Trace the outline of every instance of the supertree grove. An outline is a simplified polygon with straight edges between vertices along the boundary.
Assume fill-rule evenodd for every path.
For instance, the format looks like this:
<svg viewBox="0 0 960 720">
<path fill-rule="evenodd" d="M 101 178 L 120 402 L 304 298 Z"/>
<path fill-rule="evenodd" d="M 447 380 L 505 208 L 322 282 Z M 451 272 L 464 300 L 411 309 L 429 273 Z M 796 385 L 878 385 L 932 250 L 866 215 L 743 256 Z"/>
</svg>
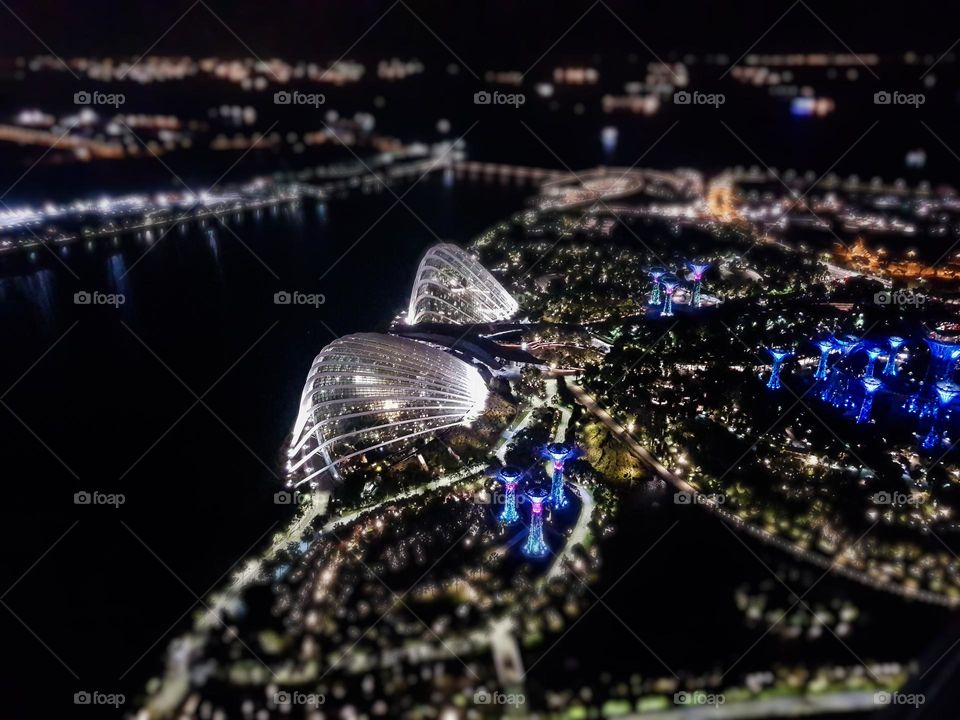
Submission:
<svg viewBox="0 0 960 720">
<path fill-rule="evenodd" d="M 814 374 L 814 380 L 826 380 L 828 373 L 828 367 L 829 357 L 835 348 L 835 343 L 833 338 L 825 338 L 814 343 L 820 352 L 820 356 L 817 368 Z"/>
</svg>

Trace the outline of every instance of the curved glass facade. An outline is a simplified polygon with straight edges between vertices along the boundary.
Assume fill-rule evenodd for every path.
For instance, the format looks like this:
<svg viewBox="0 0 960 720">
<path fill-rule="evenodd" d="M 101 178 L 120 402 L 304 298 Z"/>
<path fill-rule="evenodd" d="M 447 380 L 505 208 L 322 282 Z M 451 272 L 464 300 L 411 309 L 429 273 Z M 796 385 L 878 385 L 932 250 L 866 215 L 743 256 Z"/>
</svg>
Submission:
<svg viewBox="0 0 960 720">
<path fill-rule="evenodd" d="M 339 479 L 341 464 L 370 452 L 454 426 L 479 415 L 484 409 L 488 391 L 477 369 L 436 347 L 396 336 L 372 333 L 361 333 L 343 337 L 327 345 L 313 361 L 301 398 L 300 407 L 288 453 L 287 471 L 296 486 L 314 480 L 326 472 Z"/>
<path fill-rule="evenodd" d="M 431 247 L 420 262 L 411 294 L 407 316 L 407 324 L 426 322 L 469 324 L 492 322 L 509 318 L 518 310 L 518 304 L 492 274 L 488 271 L 471 255 L 456 245 L 444 243 Z"/>
</svg>

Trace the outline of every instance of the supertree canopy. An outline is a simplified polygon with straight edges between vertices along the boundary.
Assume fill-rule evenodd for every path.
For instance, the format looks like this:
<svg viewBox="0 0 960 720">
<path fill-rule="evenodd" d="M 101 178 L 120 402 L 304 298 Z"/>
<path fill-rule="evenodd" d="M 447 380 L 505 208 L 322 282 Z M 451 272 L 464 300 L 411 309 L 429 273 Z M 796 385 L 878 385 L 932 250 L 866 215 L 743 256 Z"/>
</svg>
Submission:
<svg viewBox="0 0 960 720">
<path fill-rule="evenodd" d="M 873 377 L 876 363 L 882 352 L 881 348 L 877 346 L 870 346 L 865 349 L 868 359 L 868 361 L 864 371 L 864 377 L 867 378 Z"/>
<path fill-rule="evenodd" d="M 650 268 L 648 272 L 652 279 L 652 287 L 650 299 L 650 304 L 656 306 L 660 304 L 660 284 L 661 277 L 668 273 L 667 268 L 656 266 Z"/>
<path fill-rule="evenodd" d="M 870 413 L 876 393 L 880 390 L 883 384 L 882 381 L 874 377 L 863 377 L 862 381 L 864 388 L 864 397 L 857 420 L 858 425 L 869 421 Z"/>
<path fill-rule="evenodd" d="M 525 493 L 531 507 L 531 514 L 527 538 L 521 551 L 528 557 L 537 558 L 545 557 L 550 551 L 544 539 L 543 532 L 543 509 L 544 503 L 550 496 L 549 490 L 545 487 L 538 484 L 529 487 Z"/>
<path fill-rule="evenodd" d="M 934 388 L 938 382 L 950 379 L 957 360 L 960 356 L 960 347 L 957 343 L 928 336 L 925 340 L 930 350 L 930 359 L 924 379 L 921 383 L 919 389 L 907 400 L 906 409 L 912 413 L 920 412 L 920 418 L 928 417 L 934 414 L 937 408 L 937 402 Z"/>
<path fill-rule="evenodd" d="M 773 360 L 771 374 L 766 384 L 769 389 L 778 389 L 782 386 L 780 379 L 780 372 L 783 361 L 787 358 L 793 355 L 793 351 L 789 349 L 769 348 L 768 351 Z"/>
<path fill-rule="evenodd" d="M 710 263 L 688 263 L 688 266 L 692 273 L 694 282 L 694 290 L 692 304 L 698 308 L 701 304 L 702 279 L 705 272 L 710 267 Z"/>
<path fill-rule="evenodd" d="M 929 430 L 922 443 L 923 449 L 930 450 L 937 446 L 942 432 L 938 427 L 945 414 L 945 410 L 960 393 L 960 386 L 948 380 L 941 380 L 935 384 L 937 403 Z"/>
<path fill-rule="evenodd" d="M 852 335 L 845 335 L 834 338 L 834 343 L 841 356 L 835 365 L 834 370 L 830 375 L 830 380 L 820 395 L 823 400 L 837 406 L 849 404 L 848 394 L 850 383 L 850 377 L 843 370 L 841 363 L 851 356 L 857 349 L 863 346 L 862 339 Z"/>
<path fill-rule="evenodd" d="M 516 505 L 516 492 L 517 486 L 522 477 L 523 473 L 520 469 L 512 466 L 505 466 L 498 471 L 497 478 L 503 487 L 504 493 L 504 498 L 503 509 L 500 514 L 498 519 L 501 524 L 511 524 L 519 521 L 519 516 Z"/>
<path fill-rule="evenodd" d="M 673 315 L 673 295 L 680 281 L 674 274 L 666 274 L 661 279 L 661 284 L 663 287 L 665 299 L 661 316 L 668 317 Z"/>
<path fill-rule="evenodd" d="M 892 377 L 898 375 L 897 366 L 897 356 L 901 347 L 904 345 L 905 341 L 902 337 L 892 336 L 887 340 L 890 350 L 882 375 Z"/>
<path fill-rule="evenodd" d="M 820 352 L 820 356 L 816 372 L 814 374 L 814 380 L 822 380 L 826 379 L 827 375 L 829 356 L 835 348 L 835 342 L 833 338 L 829 337 L 814 343 Z"/>
<path fill-rule="evenodd" d="M 563 474 L 564 470 L 564 462 L 575 455 L 575 448 L 565 443 L 549 443 L 544 450 L 544 455 L 553 462 L 554 468 L 550 500 L 555 509 L 565 508 L 569 503 L 565 491 Z"/>
</svg>

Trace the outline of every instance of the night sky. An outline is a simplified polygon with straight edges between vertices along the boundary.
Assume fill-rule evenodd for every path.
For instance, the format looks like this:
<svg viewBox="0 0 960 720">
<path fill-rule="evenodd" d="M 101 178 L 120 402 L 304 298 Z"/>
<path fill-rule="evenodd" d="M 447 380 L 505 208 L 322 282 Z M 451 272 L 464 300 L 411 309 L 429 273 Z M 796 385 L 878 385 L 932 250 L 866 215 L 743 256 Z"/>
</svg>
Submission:
<svg viewBox="0 0 960 720">
<path fill-rule="evenodd" d="M 40 3 L 27 0 L 11 0 L 0 11 L 0 55 L 42 53 L 44 46 L 9 13 L 12 9 L 57 55 L 138 55 L 146 51 L 183 15 L 179 23 L 152 49 L 155 54 L 195 54 L 250 55 L 243 43 L 260 56 L 338 57 L 380 17 L 384 16 L 350 55 L 359 59 L 379 59 L 387 52 L 416 55 L 424 59 L 451 57 L 447 49 L 408 11 L 408 7 L 468 64 L 489 67 L 498 63 L 529 63 L 546 50 L 583 14 L 583 19 L 557 44 L 556 51 L 589 57 L 595 50 L 645 53 L 630 29 L 658 53 L 715 50 L 740 55 L 782 16 L 756 47 L 757 51 L 810 50 L 843 51 L 842 42 L 859 52 L 918 50 L 942 53 L 956 40 L 956 25 L 945 21 L 950 13 L 947 3 L 803 2 L 607 2 L 629 30 L 601 4 L 590 2 L 484 2 L 478 3 L 337 1 L 238 2 L 189 0 L 141 2 L 51 0 Z M 215 12 L 240 38 L 234 37 L 209 10 Z"/>
</svg>

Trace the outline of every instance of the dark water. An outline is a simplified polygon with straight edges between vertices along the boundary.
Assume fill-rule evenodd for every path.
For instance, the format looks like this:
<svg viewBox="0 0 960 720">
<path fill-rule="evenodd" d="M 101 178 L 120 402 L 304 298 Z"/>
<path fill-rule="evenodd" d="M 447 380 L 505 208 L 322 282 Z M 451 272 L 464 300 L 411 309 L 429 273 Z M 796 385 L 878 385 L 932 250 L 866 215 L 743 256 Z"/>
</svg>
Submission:
<svg viewBox="0 0 960 720">
<path fill-rule="evenodd" d="M 529 189 L 480 184 L 446 184 L 436 175 L 420 183 L 397 207 L 390 192 L 334 200 L 229 220 L 230 232 L 213 221 L 149 241 L 130 237 L 68 247 L 58 260 L 39 248 L 33 258 L 11 255 L 0 258 L 0 371 L 7 410 L 0 407 L 0 466 L 5 481 L 0 552 L 4 590 L 29 571 L 3 599 L 30 629 L 5 610 L 0 613 L 6 655 L 17 667 L 5 676 L 4 703 L 27 710 L 45 687 L 44 702 L 69 705 L 76 689 L 132 693 L 140 690 L 170 638 L 189 625 L 188 609 L 290 510 L 272 503 L 278 452 L 292 422 L 305 374 L 313 356 L 337 334 L 382 329 L 405 302 L 420 253 L 438 237 L 464 243 L 494 221 L 522 207 Z M 74 505 L 74 492 L 124 493 L 127 502 L 120 508 Z M 127 301 L 119 308 L 73 304 L 75 291 L 123 293 Z M 327 301 L 318 308 L 275 305 L 275 291 L 322 293 Z M 320 281 L 319 277 L 372 225 L 367 235 Z M 66 531 L 64 538 L 31 569 L 27 570 Z"/>
</svg>

